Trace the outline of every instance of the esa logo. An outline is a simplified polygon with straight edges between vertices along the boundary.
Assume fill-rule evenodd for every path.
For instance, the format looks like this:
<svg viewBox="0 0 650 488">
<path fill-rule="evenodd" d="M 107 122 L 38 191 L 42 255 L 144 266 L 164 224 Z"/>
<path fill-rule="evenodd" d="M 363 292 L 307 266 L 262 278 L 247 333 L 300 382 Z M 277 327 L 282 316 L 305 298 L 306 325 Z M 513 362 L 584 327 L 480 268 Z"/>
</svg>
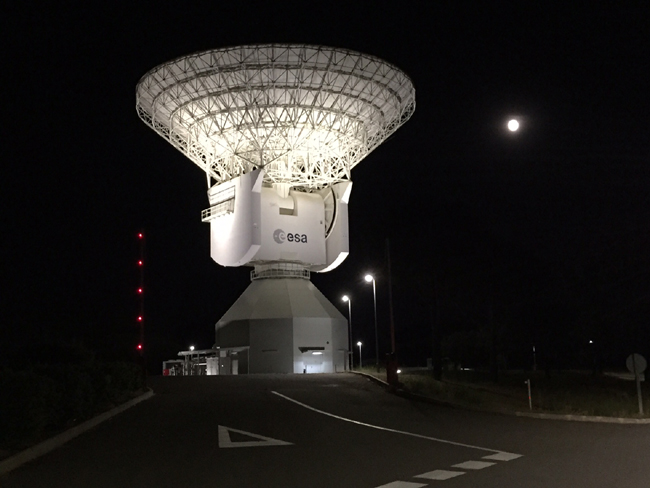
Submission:
<svg viewBox="0 0 650 488">
<path fill-rule="evenodd" d="M 281 229 L 276 229 L 273 234 L 273 238 L 276 243 L 281 244 L 286 241 L 290 242 L 301 243 L 307 243 L 307 234 L 291 233 L 286 233 Z"/>
</svg>

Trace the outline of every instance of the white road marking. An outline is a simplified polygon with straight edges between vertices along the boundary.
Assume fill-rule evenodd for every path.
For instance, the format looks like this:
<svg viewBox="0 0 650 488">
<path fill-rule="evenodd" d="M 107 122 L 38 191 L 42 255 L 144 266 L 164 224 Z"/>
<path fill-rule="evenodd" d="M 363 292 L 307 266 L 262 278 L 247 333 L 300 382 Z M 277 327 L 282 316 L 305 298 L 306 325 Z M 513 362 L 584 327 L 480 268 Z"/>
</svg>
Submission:
<svg viewBox="0 0 650 488">
<path fill-rule="evenodd" d="M 501 461 L 508 461 L 516 459 L 522 457 L 522 455 L 512 453 L 504 452 L 500 452 L 498 453 L 482 457 L 482 459 L 485 459 Z"/>
<path fill-rule="evenodd" d="M 435 470 L 430 472 L 424 473 L 413 477 L 418 478 L 424 478 L 432 480 L 445 480 L 453 478 L 467 473 L 463 472 L 453 471 L 441 470 Z"/>
<path fill-rule="evenodd" d="M 462 447 L 464 447 L 484 451 L 500 454 L 511 454 L 494 449 L 486 448 L 452 441 L 426 436 L 419 434 L 383 427 L 357 421 L 343 417 L 320 410 L 293 399 L 275 391 L 272 391 L 272 393 L 298 405 L 318 413 L 334 418 L 355 424 L 379 430 L 401 434 L 409 436 Z"/>
<path fill-rule="evenodd" d="M 497 463 L 478 461 L 467 461 L 459 464 L 452 465 L 452 467 L 456 468 L 472 470 L 479 470 L 493 465 Z"/>
<path fill-rule="evenodd" d="M 255 434 L 219 425 L 218 428 L 218 439 L 220 448 L 251 447 L 272 446 L 289 445 L 293 444 L 291 443 Z M 230 437 L 230 432 L 233 432 L 257 439 L 261 439 L 258 441 L 241 441 L 233 442 Z"/>
<path fill-rule="evenodd" d="M 409 482 L 399 481 L 395 481 L 390 483 L 376 487 L 377 488 L 419 488 L 427 486 L 427 484 Z"/>
</svg>

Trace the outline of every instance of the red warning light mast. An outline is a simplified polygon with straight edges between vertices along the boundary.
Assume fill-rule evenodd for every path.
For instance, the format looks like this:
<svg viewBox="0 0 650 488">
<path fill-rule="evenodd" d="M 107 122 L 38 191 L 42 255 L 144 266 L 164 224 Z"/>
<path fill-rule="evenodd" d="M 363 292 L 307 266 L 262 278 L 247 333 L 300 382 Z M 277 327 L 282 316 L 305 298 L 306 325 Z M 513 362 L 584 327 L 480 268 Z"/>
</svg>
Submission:
<svg viewBox="0 0 650 488">
<path fill-rule="evenodd" d="M 139 283 L 136 289 L 136 293 L 138 297 L 139 305 L 139 312 L 136 319 L 139 327 L 139 340 L 136 346 L 136 350 L 139 354 L 142 371 L 142 385 L 146 386 L 147 381 L 145 348 L 144 337 L 145 318 L 144 313 L 144 273 L 145 251 L 145 234 L 143 230 L 140 230 L 137 235 L 139 254 L 137 264 L 139 271 Z"/>
<path fill-rule="evenodd" d="M 137 235 L 139 247 L 139 257 L 138 261 L 139 275 L 139 284 L 137 289 L 137 293 L 139 298 L 139 314 L 137 317 L 140 331 L 139 342 L 137 346 L 138 353 L 143 356 L 144 338 L 144 266 L 145 244 L 145 238 L 144 231 L 140 231 Z"/>
</svg>

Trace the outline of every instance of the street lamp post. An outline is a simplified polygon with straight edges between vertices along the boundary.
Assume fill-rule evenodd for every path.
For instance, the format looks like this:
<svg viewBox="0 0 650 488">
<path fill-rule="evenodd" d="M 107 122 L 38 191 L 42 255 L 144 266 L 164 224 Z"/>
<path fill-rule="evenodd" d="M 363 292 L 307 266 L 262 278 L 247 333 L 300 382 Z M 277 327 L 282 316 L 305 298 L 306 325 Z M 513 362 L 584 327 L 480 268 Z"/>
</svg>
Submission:
<svg viewBox="0 0 650 488">
<path fill-rule="evenodd" d="M 376 287 L 376 283 L 374 277 L 369 274 L 365 276 L 365 281 L 369 283 L 372 282 L 373 288 L 374 315 L 375 334 L 376 364 L 377 372 L 379 372 L 379 358 L 378 335 L 377 316 Z"/>
<path fill-rule="evenodd" d="M 591 352 L 592 360 L 592 375 L 596 375 L 598 370 L 597 363 L 596 349 L 595 348 L 594 341 L 590 339 L 588 342 L 590 346 L 589 347 Z"/>
<path fill-rule="evenodd" d="M 536 349 L 534 344 L 532 347 L 533 357 L 533 371 L 536 371 L 537 369 L 536 353 Z"/>
<path fill-rule="evenodd" d="M 342 298 L 343 301 L 348 303 L 349 315 L 348 314 L 349 332 L 349 348 L 348 346 L 349 354 L 349 369 L 352 370 L 353 368 L 353 363 L 352 340 L 351 317 L 351 299 L 345 294 Z"/>
<path fill-rule="evenodd" d="M 359 348 L 359 352 L 360 360 L 359 358 L 360 370 L 362 367 L 362 356 L 361 352 L 362 342 L 358 340 L 357 345 Z"/>
</svg>

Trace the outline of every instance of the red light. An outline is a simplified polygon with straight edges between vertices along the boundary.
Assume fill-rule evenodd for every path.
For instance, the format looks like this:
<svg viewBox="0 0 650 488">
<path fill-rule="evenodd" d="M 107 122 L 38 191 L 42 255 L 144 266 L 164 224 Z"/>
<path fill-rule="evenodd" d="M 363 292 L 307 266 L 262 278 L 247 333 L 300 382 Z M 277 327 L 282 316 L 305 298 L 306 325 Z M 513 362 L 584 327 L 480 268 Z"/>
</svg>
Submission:
<svg viewBox="0 0 650 488">
<path fill-rule="evenodd" d="M 141 294 L 143 292 L 142 288 L 140 288 L 136 291 Z"/>
<path fill-rule="evenodd" d="M 139 260 L 138 263 L 139 266 L 142 266 L 143 265 L 143 261 L 141 260 Z"/>
<path fill-rule="evenodd" d="M 140 344 L 138 344 L 137 347 L 138 350 L 142 350 L 142 345 Z"/>
<path fill-rule="evenodd" d="M 138 236 L 141 240 L 143 238 L 143 234 L 141 233 L 139 233 Z"/>
<path fill-rule="evenodd" d="M 137 320 L 141 322 L 143 319 L 143 317 L 142 316 L 138 316 Z"/>
</svg>

